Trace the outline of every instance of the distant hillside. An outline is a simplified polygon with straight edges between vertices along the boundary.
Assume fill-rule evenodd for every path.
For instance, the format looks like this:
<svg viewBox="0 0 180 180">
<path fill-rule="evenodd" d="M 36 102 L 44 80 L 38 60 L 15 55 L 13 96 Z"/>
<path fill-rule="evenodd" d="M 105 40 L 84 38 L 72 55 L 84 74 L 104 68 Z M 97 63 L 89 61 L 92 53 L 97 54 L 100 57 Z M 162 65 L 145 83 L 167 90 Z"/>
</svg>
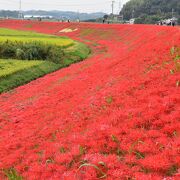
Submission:
<svg viewBox="0 0 180 180">
<path fill-rule="evenodd" d="M 137 18 L 136 21 L 136 22 L 143 23 L 152 24 L 158 21 L 159 20 L 172 17 L 172 8 L 173 10 L 173 15 L 178 18 L 179 18 L 180 14 L 180 0 L 131 0 L 125 4 L 122 9 L 121 14 L 123 14 L 125 20 L 128 20 L 132 18 L 132 17 Z"/>
<path fill-rule="evenodd" d="M 54 11 L 56 10 L 52 11 L 37 11 L 33 10 L 31 11 L 25 11 L 24 14 L 27 15 L 31 14 L 32 15 L 49 15 L 59 19 L 64 18 L 70 19 L 74 20 L 78 18 L 81 20 L 95 19 L 98 18 L 102 17 L 106 14 L 101 12 L 93 13 L 81 13 L 69 11 Z"/>
<path fill-rule="evenodd" d="M 67 11 L 55 11 L 57 10 L 51 11 L 35 10 L 31 10 L 29 11 L 23 11 L 23 14 L 26 15 L 38 15 L 43 16 L 45 15 L 52 16 L 57 19 L 62 19 L 62 18 L 74 20 L 78 18 L 81 20 L 96 19 L 104 16 L 106 14 L 101 12 L 93 13 L 82 13 Z M 1 10 L 0 13 L 0 17 L 8 17 L 6 16 L 16 18 L 18 17 L 18 11 L 9 11 Z"/>
<path fill-rule="evenodd" d="M 18 13 L 20 12 L 16 11 L 4 10 L 0 10 L 0 17 L 5 17 L 18 18 Z"/>
</svg>

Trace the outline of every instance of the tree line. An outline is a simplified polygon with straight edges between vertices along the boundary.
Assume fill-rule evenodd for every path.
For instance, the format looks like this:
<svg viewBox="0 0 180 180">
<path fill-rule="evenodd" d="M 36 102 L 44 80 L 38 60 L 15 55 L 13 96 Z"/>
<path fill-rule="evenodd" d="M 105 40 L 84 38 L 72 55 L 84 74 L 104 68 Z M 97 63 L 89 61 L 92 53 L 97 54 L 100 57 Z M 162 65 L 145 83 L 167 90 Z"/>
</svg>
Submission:
<svg viewBox="0 0 180 180">
<path fill-rule="evenodd" d="M 128 20 L 132 18 L 135 18 L 135 23 L 141 24 L 154 24 L 161 20 L 165 19 L 172 18 L 172 16 L 178 18 L 178 22 L 180 25 L 180 1 L 178 0 L 131 0 L 125 4 L 122 9 L 120 13 L 121 14 L 123 15 L 124 19 L 124 20 Z"/>
</svg>

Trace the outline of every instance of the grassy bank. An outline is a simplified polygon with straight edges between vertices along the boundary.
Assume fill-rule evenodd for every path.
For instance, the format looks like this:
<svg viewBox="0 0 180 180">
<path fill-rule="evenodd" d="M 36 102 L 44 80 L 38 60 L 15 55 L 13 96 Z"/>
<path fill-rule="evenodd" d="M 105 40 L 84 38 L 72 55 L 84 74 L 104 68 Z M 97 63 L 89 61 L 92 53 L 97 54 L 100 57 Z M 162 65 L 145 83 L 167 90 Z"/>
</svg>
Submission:
<svg viewBox="0 0 180 180">
<path fill-rule="evenodd" d="M 34 32 L 30 32 L 18 31 L 6 29 L 0 29 L 0 43 L 4 43 L 0 48 L 1 57 L 0 62 L 0 93 L 2 93 L 41 77 L 46 74 L 53 72 L 61 68 L 66 67 L 72 64 L 80 61 L 84 59 L 88 56 L 90 52 L 89 48 L 85 45 L 81 43 L 77 42 L 65 37 L 60 37 L 48 35 L 40 34 Z M 40 54 L 35 54 L 39 56 L 32 57 L 32 59 L 26 59 L 24 55 L 34 55 L 34 49 L 44 55 L 44 51 L 43 47 L 47 48 L 51 47 L 50 53 L 52 53 L 48 58 L 36 60 L 36 57 L 39 57 Z M 34 44 L 37 44 L 40 43 L 40 46 L 34 48 Z M 12 58 L 9 55 L 11 50 Z M 21 60 L 16 57 L 23 57 Z M 28 47 L 27 50 L 22 46 Z M 29 41 L 29 46 L 26 45 Z M 33 43 L 37 41 L 39 43 Z M 14 48 L 13 53 L 12 52 L 13 47 Z M 20 51 L 23 54 L 19 54 Z M 28 51 L 31 50 L 31 52 Z"/>
<path fill-rule="evenodd" d="M 44 75 L 57 70 L 62 67 L 61 66 L 60 64 L 56 64 L 51 62 L 41 61 L 30 61 L 12 60 L 0 60 L 0 70 L 3 70 L 1 71 L 0 72 L 0 93 L 10 90 L 16 87 L 29 82 L 43 76 Z"/>
</svg>

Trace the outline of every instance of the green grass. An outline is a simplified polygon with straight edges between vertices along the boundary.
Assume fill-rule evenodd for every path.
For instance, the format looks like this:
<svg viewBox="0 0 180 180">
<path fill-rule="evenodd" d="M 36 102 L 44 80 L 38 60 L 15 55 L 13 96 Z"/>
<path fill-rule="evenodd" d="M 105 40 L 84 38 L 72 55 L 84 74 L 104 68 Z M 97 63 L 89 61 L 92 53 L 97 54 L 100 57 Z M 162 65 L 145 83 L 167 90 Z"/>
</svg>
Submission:
<svg viewBox="0 0 180 180">
<path fill-rule="evenodd" d="M 11 75 L 9 74 L 17 73 L 15 72 L 20 71 L 24 69 L 30 68 L 34 66 L 37 66 L 43 63 L 44 62 L 38 61 L 28 61 L 12 60 L 0 60 L 0 79 L 5 78 L 5 77 Z"/>
<path fill-rule="evenodd" d="M 65 50 L 66 55 L 67 53 L 67 57 L 64 61 L 64 65 L 67 66 L 65 65 L 69 66 L 67 65 L 78 62 L 86 58 L 87 58 L 87 57 L 90 53 L 90 49 L 82 43 L 75 43 L 74 46 L 70 47 Z"/>
<path fill-rule="evenodd" d="M 29 82 L 43 76 L 44 75 L 57 70 L 62 67 L 60 64 L 56 64 L 51 62 L 43 61 L 27 61 L 27 62 L 19 60 L 0 60 L 0 67 L 4 67 L 4 68 L 3 72 L 0 72 L 0 93 L 10 90 L 16 87 Z M 7 72 L 4 70 L 7 69 Z"/>
<path fill-rule="evenodd" d="M 14 168 L 12 168 L 4 170 L 4 173 L 8 180 L 23 180 L 23 179 L 17 172 Z"/>
<path fill-rule="evenodd" d="M 170 50 L 170 52 L 174 62 L 174 69 L 172 70 L 171 71 L 172 74 L 177 73 L 179 73 L 180 71 L 180 47 L 175 47 L 173 46 Z"/>
<path fill-rule="evenodd" d="M 57 45 L 62 47 L 64 51 L 64 55 L 63 60 L 60 64 L 48 61 L 38 60 L 28 60 L 6 59 L 0 59 L 0 93 L 6 92 L 14 88 L 27 83 L 40 77 L 44 76 L 44 75 L 55 71 L 61 68 L 66 67 L 72 64 L 80 61 L 84 59 L 88 56 L 90 52 L 89 48 L 85 45 L 81 43 L 75 41 L 66 37 L 60 37 L 32 32 L 20 31 L 0 28 L 0 42 L 9 40 L 10 41 L 21 41 L 25 42 L 30 41 L 39 41 L 44 43 Z"/>
</svg>

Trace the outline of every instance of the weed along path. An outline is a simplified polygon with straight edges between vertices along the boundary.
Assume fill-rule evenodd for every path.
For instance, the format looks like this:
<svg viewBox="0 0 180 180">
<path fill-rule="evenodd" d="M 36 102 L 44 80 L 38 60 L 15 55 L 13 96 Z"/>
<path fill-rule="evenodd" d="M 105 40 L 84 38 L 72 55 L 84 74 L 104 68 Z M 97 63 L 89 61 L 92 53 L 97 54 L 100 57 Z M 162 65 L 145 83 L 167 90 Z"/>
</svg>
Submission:
<svg viewBox="0 0 180 180">
<path fill-rule="evenodd" d="M 82 23 L 78 24 L 68 23 L 56 23 L 7 20 L 0 20 L 0 27 L 32 31 L 63 36 L 68 36 L 76 40 L 83 41 L 92 48 L 93 54 L 86 60 L 57 71 L 8 92 L 0 95 L 0 179 L 11 177 L 29 179 L 110 179 L 178 179 L 180 170 L 179 150 L 180 146 L 179 136 L 180 122 L 180 66 L 179 62 L 180 54 L 180 28 L 138 25 L 107 25 Z M 71 29 L 71 31 L 62 31 L 65 29 Z"/>
</svg>

